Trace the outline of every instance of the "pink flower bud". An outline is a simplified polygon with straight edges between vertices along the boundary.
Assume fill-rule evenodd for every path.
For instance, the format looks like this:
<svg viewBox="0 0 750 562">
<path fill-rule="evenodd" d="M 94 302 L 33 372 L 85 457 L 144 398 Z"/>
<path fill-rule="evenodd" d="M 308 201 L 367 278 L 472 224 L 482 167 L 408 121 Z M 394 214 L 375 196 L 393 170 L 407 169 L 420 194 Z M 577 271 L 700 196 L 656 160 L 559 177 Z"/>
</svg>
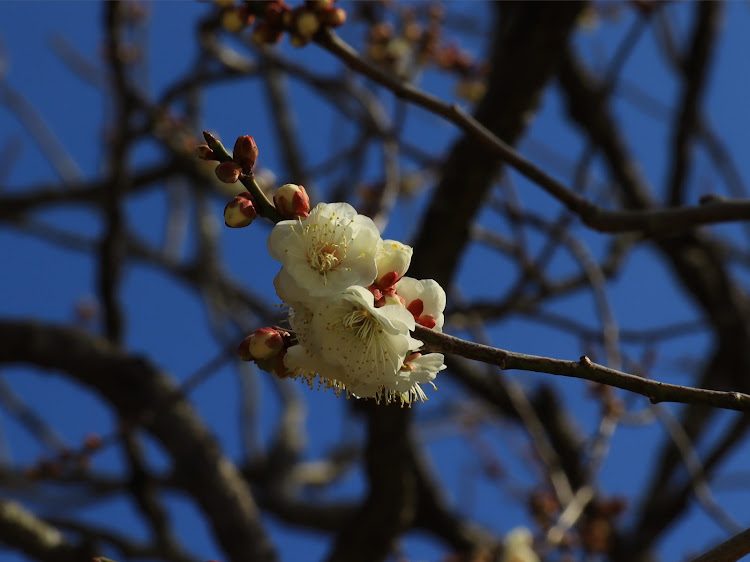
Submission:
<svg viewBox="0 0 750 562">
<path fill-rule="evenodd" d="M 284 343 L 282 335 L 275 328 L 265 327 L 258 330 L 251 335 L 248 342 L 248 350 L 251 356 L 255 359 L 269 359 L 277 355 L 284 347 Z"/>
<path fill-rule="evenodd" d="M 218 165 L 215 170 L 216 175 L 223 183 L 233 183 L 237 182 L 243 169 L 233 161 L 225 161 Z"/>
<path fill-rule="evenodd" d="M 216 160 L 215 154 L 208 145 L 198 145 L 195 149 L 196 154 L 200 159 L 210 161 Z"/>
<path fill-rule="evenodd" d="M 239 165 L 245 173 L 250 173 L 253 169 L 259 152 L 253 137 L 248 135 L 245 135 L 238 138 L 234 146 L 233 153 L 234 162 Z"/>
<path fill-rule="evenodd" d="M 278 189 L 272 198 L 279 214 L 285 219 L 289 219 L 304 218 L 308 217 L 310 210 L 310 201 L 305 189 L 302 185 L 289 184 L 285 184 Z"/>
<path fill-rule="evenodd" d="M 283 364 L 283 357 L 286 352 L 286 348 L 291 345 L 291 334 L 279 328 L 265 327 L 257 330 L 242 341 L 238 348 L 238 356 L 245 361 L 254 361 L 262 369 L 282 377 L 287 376 Z"/>
<path fill-rule="evenodd" d="M 251 196 L 249 192 L 242 192 L 230 202 L 226 206 L 224 210 L 225 225 L 232 228 L 241 228 L 250 225 L 256 217 L 257 213 Z"/>
</svg>

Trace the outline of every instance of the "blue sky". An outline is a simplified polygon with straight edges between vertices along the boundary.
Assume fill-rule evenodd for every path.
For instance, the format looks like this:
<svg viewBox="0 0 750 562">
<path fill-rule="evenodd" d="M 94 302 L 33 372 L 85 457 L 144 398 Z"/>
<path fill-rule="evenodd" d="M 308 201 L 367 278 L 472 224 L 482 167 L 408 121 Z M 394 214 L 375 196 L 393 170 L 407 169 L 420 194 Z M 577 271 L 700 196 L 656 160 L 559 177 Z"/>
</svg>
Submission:
<svg viewBox="0 0 750 562">
<path fill-rule="evenodd" d="M 74 76 L 50 48 L 63 40 L 100 67 L 102 5 L 95 3 L 40 3 L 0 2 L 0 36 L 5 84 L 24 95 L 70 156 L 82 177 L 91 178 L 102 170 L 105 148 L 96 144 L 111 115 L 106 92 Z M 144 353 L 180 381 L 217 353 L 217 342 L 208 328 L 207 310 L 187 287 L 150 267 L 138 264 L 127 267 L 122 296 L 127 315 L 126 346 L 135 353 Z M 69 323 L 77 303 L 96 294 L 96 273 L 91 257 L 73 250 L 52 248 L 48 243 L 0 224 L 0 295 L 0 315 Z M 417 431 L 452 502 L 500 535 L 529 520 L 507 488 L 477 474 L 476 450 L 455 427 L 434 427 L 432 419 L 462 395 L 455 383 L 445 376 L 426 404 L 418 406 Z M 729 3 L 705 105 L 706 113 L 734 157 L 743 178 L 750 178 L 750 162 L 745 156 L 750 126 L 750 73 L 746 72 L 750 13 L 745 3 Z M 645 244 L 631 255 L 621 275 L 608 286 L 613 312 L 622 329 L 646 328 L 699 319 L 699 312 L 686 295 L 674 290 L 672 275 Z M 115 421 L 96 399 L 60 378 L 15 366 L 1 371 L 14 390 L 40 411 L 71 445 L 79 444 L 88 432 L 109 433 Z M 238 395 L 248 383 L 260 411 L 257 433 L 267 439 L 274 429 L 280 402 L 264 376 L 247 372 L 241 380 L 234 365 L 226 365 L 191 396 L 230 456 L 238 459 L 242 452 Z M 229 146 L 237 135 L 253 134 L 261 149 L 260 164 L 275 171 L 283 168 L 263 85 L 255 78 L 211 88 L 204 101 L 206 110 L 200 126 L 218 133 Z M 153 3 L 148 31 L 149 63 L 143 74 L 145 91 L 157 94 L 193 64 L 195 20 L 211 8 L 204 3 Z M 608 494 L 632 494 L 641 488 L 650 467 L 649 460 L 665 434 L 658 426 L 618 428 L 600 480 Z M 317 163 L 354 138 L 354 128 L 303 84 L 293 82 L 290 90 L 308 165 Z M 572 171 L 547 160 L 544 148 L 574 163 L 583 146 L 579 137 L 563 119 L 565 110 L 555 87 L 549 90 L 519 150 L 564 181 L 571 181 Z M 221 248 L 231 272 L 273 303 L 276 299 L 271 282 L 279 266 L 266 255 L 267 225 L 255 224 L 250 230 L 220 230 Z M 642 170 L 658 192 L 665 179 L 669 138 L 663 122 L 647 117 L 622 98 L 616 103 L 617 115 Z M 349 416 L 347 404 L 328 393 L 312 393 L 300 384 L 294 389 L 308 401 L 310 458 L 363 434 L 361 426 Z M 572 359 L 583 353 L 576 337 L 514 316 L 489 326 L 495 345 L 516 351 Z M 13 139 L 21 153 L 1 185 L 8 193 L 59 180 L 59 173 L 46 162 L 41 148 L 19 120 L 0 106 L 0 143 Z M 494 254 L 478 247 L 468 251 L 458 278 L 465 298 L 497 296 L 515 280 Z M 624 79 L 640 85 L 665 104 L 671 103 L 679 83 L 657 55 L 652 33 L 646 35 L 625 67 Z M 661 545 L 665 559 L 675 559 L 689 549 L 700 549 L 724 535 L 698 508 L 693 508 Z M 174 522 L 187 548 L 203 559 L 222 558 L 192 505 L 176 496 L 169 501 Z M 712 342 L 699 333 L 662 344 L 653 374 L 670 382 L 689 382 L 675 357 L 702 358 Z M 626 12 L 579 36 L 577 46 L 597 69 L 609 60 L 633 15 Z M 267 523 L 283 559 L 319 559 L 330 544 L 318 535 L 290 528 L 269 517 Z M 144 239 L 157 242 L 164 237 L 165 197 L 154 193 L 134 198 L 127 207 L 128 224 Z M 404 128 L 410 142 L 440 154 L 458 136 L 455 127 L 416 109 Z M 581 425 L 591 429 L 598 411 L 582 382 L 517 372 L 513 376 L 529 388 L 537 381 L 553 382 L 575 407 Z M 139 533 L 146 532 L 132 506 L 120 501 L 71 509 L 78 516 Z M 20 466 L 46 453 L 9 415 L 1 416 L 6 460 Z M 103 225 L 96 213 L 66 207 L 49 210 L 37 216 L 46 223 L 95 239 Z M 518 429 L 492 427 L 480 432 L 510 472 L 523 475 L 524 469 L 512 455 L 524 440 Z M 409 240 L 425 200 L 418 198 L 399 207 L 384 236 Z M 591 295 L 583 294 L 549 303 L 549 310 L 597 326 Z M 537 187 L 512 174 L 525 205 L 543 213 L 557 213 L 560 207 Z M 704 153 L 697 150 L 688 198 L 691 203 L 714 187 L 707 180 L 715 176 Z M 293 51 L 285 40 L 281 51 L 301 63 L 335 71 L 333 58 L 314 45 Z M 444 551 L 415 534 L 405 541 L 405 551 L 412 560 L 437 560 Z M 748 491 L 717 491 L 717 500 L 747 525 Z M 452 100 L 454 81 L 430 69 L 421 78 L 421 87 Z M 51 486 L 40 512 L 71 515 L 70 498 Z M 354 470 L 335 492 L 341 497 L 357 497 L 362 491 L 362 474 Z M 93 469 L 119 470 L 121 454 L 109 448 L 94 458 Z M 731 476 L 750 464 L 747 448 L 737 452 L 720 472 Z M 609 237 L 576 229 L 594 255 L 600 256 Z M 133 164 L 158 161 L 161 153 L 146 143 L 133 156 Z M 488 6 L 481 3 L 451 4 L 450 10 L 490 14 Z M 562 252 L 553 265 L 559 273 L 575 271 L 576 263 Z M 149 444 L 152 465 L 167 468 L 164 456 L 156 443 Z M 691 24 L 687 7 L 671 7 L 683 31 Z M 353 24 L 340 30 L 345 39 L 358 44 L 362 29 Z M 380 158 L 375 152 L 367 170 L 372 179 L 379 178 Z M 463 45 L 474 50 L 481 44 L 479 37 L 462 37 Z M 498 226 L 490 212 L 481 214 L 482 225 Z M 516 483 L 523 488 L 535 482 L 530 474 Z M 644 346 L 631 345 L 624 348 L 637 357 Z M 601 166 L 594 167 L 596 181 L 605 181 Z M 25 558 L 3 553 L 4 561 L 17 562 Z M 295 178 L 279 177 L 279 183 L 294 182 Z M 325 195 L 328 183 L 315 186 Z M 736 236 L 739 227 L 723 227 Z M 34 507 L 34 498 L 18 496 Z M 216 204 L 218 226 L 222 207 Z M 531 235 L 530 244 L 542 244 Z"/>
</svg>

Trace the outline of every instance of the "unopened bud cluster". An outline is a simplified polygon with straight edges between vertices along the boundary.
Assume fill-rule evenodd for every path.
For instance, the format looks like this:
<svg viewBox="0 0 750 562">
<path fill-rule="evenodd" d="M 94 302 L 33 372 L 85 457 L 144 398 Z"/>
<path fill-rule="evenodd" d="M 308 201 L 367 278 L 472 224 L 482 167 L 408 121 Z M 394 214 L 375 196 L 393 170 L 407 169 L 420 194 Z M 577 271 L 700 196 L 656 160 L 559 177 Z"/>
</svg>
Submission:
<svg viewBox="0 0 750 562">
<path fill-rule="evenodd" d="M 405 6 L 394 3 L 389 5 L 384 3 L 380 7 L 385 10 L 398 10 L 398 29 L 394 26 L 385 14 L 377 14 L 369 30 L 365 52 L 367 57 L 377 65 L 402 78 L 411 78 L 426 66 L 431 64 L 458 77 L 455 89 L 457 96 L 476 103 L 486 92 L 486 68 L 474 60 L 469 53 L 461 49 L 453 42 L 448 42 L 442 39 L 445 15 L 439 4 L 435 3 L 427 10 L 417 10 L 412 6 Z"/>
<path fill-rule="evenodd" d="M 401 77 L 411 76 L 417 69 L 433 59 L 438 49 L 443 13 L 439 6 L 435 5 L 427 12 L 428 19 L 425 23 L 418 20 L 416 11 L 407 9 L 401 15 L 399 19 L 401 24 L 397 30 L 391 22 L 386 19 L 373 23 L 368 33 L 365 53 L 368 58 L 378 65 Z"/>
<path fill-rule="evenodd" d="M 334 5 L 334 0 L 308 0 L 298 7 L 292 8 L 282 0 L 273 0 L 265 2 L 250 2 L 235 5 L 234 1 L 226 5 L 222 2 L 221 22 L 223 27 L 229 32 L 239 32 L 257 21 L 252 33 L 253 39 L 260 44 L 273 44 L 280 40 L 284 32 L 289 33 L 291 43 L 295 46 L 303 46 L 310 42 L 320 29 L 340 27 L 346 20 L 346 11 Z"/>
<path fill-rule="evenodd" d="M 252 174 L 258 155 L 258 148 L 252 136 L 247 135 L 238 138 L 234 147 L 232 160 L 226 160 L 219 163 L 215 169 L 215 173 L 219 180 L 225 183 L 235 183 L 241 178 L 243 174 Z M 222 160 L 214 150 L 219 143 L 218 140 L 209 133 L 203 132 L 209 144 L 200 145 L 195 148 L 195 152 L 198 157 L 204 160 L 213 161 L 217 161 Z M 222 146 L 219 150 L 224 150 Z"/>
<path fill-rule="evenodd" d="M 236 140 L 231 159 L 219 163 L 214 172 L 223 183 L 235 183 L 240 180 L 253 179 L 255 166 L 259 152 L 256 142 L 251 135 L 243 135 Z M 278 188 L 273 196 L 273 203 L 280 219 L 298 219 L 308 217 L 310 210 L 310 201 L 304 186 L 295 184 L 286 184 Z M 259 213 L 259 205 L 250 192 L 244 190 L 225 206 L 224 213 L 225 224 L 232 228 L 241 228 L 250 225 Z M 226 151 L 216 137 L 208 133 L 203 133 L 209 144 L 196 147 L 196 154 L 201 158 L 207 160 L 220 160 L 216 152 L 224 154 L 224 158 L 228 158 Z"/>
</svg>

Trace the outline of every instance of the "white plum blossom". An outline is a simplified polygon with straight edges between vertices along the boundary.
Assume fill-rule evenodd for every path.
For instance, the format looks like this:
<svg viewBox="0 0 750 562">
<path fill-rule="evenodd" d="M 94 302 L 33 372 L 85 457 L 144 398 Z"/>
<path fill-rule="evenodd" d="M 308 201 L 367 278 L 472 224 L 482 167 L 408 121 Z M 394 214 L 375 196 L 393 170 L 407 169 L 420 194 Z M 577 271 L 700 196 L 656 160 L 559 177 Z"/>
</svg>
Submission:
<svg viewBox="0 0 750 562">
<path fill-rule="evenodd" d="M 343 381 L 348 378 L 345 369 L 338 365 L 325 362 L 322 357 L 309 351 L 305 346 L 299 344 L 289 347 L 284 358 L 284 364 L 291 377 L 304 379 L 312 389 L 317 379 L 319 386 L 333 389 L 337 395 L 343 391 L 347 391 L 347 387 Z"/>
<path fill-rule="evenodd" d="M 446 295 L 441 286 L 434 279 L 418 280 L 408 277 L 404 277 L 394 285 L 398 296 L 404 299 L 404 305 L 413 315 L 417 323 L 431 329 L 440 332 L 444 324 L 444 317 L 443 313 L 446 305 Z"/>
<path fill-rule="evenodd" d="M 438 372 L 445 369 L 443 354 L 419 354 L 422 343 L 411 335 L 417 323 L 442 330 L 445 293 L 434 280 L 418 281 L 404 276 L 410 264 L 413 248 L 394 240 L 382 240 L 372 220 L 359 214 L 347 203 L 317 205 L 306 219 L 279 221 L 268 238 L 269 254 L 283 265 L 274 282 L 276 293 L 289 308 L 288 320 L 296 342 L 285 350 L 283 363 L 286 375 L 306 380 L 311 387 L 315 384 L 359 398 L 371 398 L 408 404 L 428 399 L 420 385 L 432 384 Z"/>
<path fill-rule="evenodd" d="M 290 372 L 292 377 L 305 379 L 312 388 L 317 380 L 319 385 L 325 388 L 331 388 L 338 394 L 344 391 L 358 398 L 375 398 L 379 403 L 382 399 L 387 403 L 398 400 L 403 404 L 428 400 L 420 385 L 428 383 L 436 388 L 433 382 L 438 372 L 446 368 L 443 362 L 444 358 L 442 354 L 432 353 L 425 355 L 414 353 L 408 356 L 401 368 L 397 371 L 379 381 L 374 379 L 358 379 L 351 376 L 344 365 L 326 362 L 321 356 L 310 352 L 300 344 L 290 347 L 284 359 L 285 366 Z"/>
<path fill-rule="evenodd" d="M 366 384 L 387 384 L 395 372 L 399 370 L 410 351 L 421 347 L 422 342 L 411 337 L 410 332 L 415 326 L 413 316 L 401 305 L 388 305 L 375 308 L 373 294 L 362 286 L 352 286 L 315 309 L 312 325 L 319 348 L 310 350 L 320 355 L 328 362 L 344 366 L 351 378 Z"/>
<path fill-rule="evenodd" d="M 382 245 L 378 229 L 370 218 L 357 214 L 353 207 L 345 203 L 321 204 L 316 206 L 305 219 L 279 221 L 273 229 L 268 240 L 269 255 L 283 264 L 282 271 L 286 271 L 300 289 L 304 290 L 312 297 L 320 297 L 338 294 L 351 286 L 368 286 L 373 282 L 377 274 L 376 256 Z"/>
<path fill-rule="evenodd" d="M 363 287 L 352 286 L 333 299 L 317 299 L 306 303 L 302 310 L 294 309 L 290 316 L 290 323 L 297 334 L 299 343 L 288 350 L 283 363 L 293 377 L 302 377 L 312 386 L 317 374 L 320 385 L 338 392 L 345 391 L 359 398 L 374 398 L 388 402 L 395 400 L 408 404 L 417 400 L 424 401 L 426 397 L 419 384 L 431 383 L 439 371 L 445 368 L 442 354 L 421 355 L 413 352 L 423 344 L 409 335 L 415 324 L 413 316 L 400 304 L 375 307 L 373 294 Z"/>
</svg>

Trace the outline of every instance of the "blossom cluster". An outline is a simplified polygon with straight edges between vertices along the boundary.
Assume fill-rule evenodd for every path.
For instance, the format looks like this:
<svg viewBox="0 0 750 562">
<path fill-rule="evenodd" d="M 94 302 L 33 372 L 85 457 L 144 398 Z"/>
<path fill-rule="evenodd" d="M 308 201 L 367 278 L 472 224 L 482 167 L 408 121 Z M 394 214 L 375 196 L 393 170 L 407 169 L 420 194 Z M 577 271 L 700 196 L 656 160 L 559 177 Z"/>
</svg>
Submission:
<svg viewBox="0 0 750 562">
<path fill-rule="evenodd" d="M 199 158 L 220 162 L 215 169 L 218 178 L 225 183 L 241 183 L 251 190 L 240 193 L 224 209 L 225 224 L 233 228 L 242 228 L 251 224 L 259 214 L 276 222 L 268 240 L 269 255 L 283 264 L 274 282 L 277 294 L 288 307 L 289 331 L 276 327 L 261 328 L 243 340 L 238 349 L 240 357 L 279 377 L 303 378 L 312 387 L 317 379 L 319 386 L 352 396 L 406 404 L 427 399 L 420 384 L 432 383 L 438 372 L 445 368 L 443 354 L 420 352 L 423 342 L 411 336 L 417 324 L 442 332 L 446 295 L 435 280 L 419 280 L 405 276 L 411 262 L 412 248 L 395 240 L 383 240 L 374 222 L 346 203 L 319 204 L 311 210 L 309 197 L 302 185 L 285 184 L 274 192 L 272 204 L 255 182 L 253 173 L 259 151 L 252 136 L 238 137 L 231 156 L 218 139 L 205 131 L 206 144 L 195 148 Z"/>
<path fill-rule="evenodd" d="M 435 280 L 418 280 L 404 276 L 411 262 L 412 248 L 395 240 L 383 240 L 372 219 L 358 213 L 347 203 L 321 203 L 304 216 L 278 222 L 267 239 L 270 256 L 283 264 L 274 282 L 277 294 L 289 307 L 289 322 L 297 342 L 286 350 L 283 361 L 287 376 L 304 379 L 312 386 L 317 379 L 320 385 L 357 397 L 405 403 L 427 399 L 419 384 L 431 383 L 438 372 L 445 368 L 442 353 L 419 354 L 422 342 L 411 336 L 416 324 L 441 331 L 446 298 L 443 290 Z"/>
</svg>

